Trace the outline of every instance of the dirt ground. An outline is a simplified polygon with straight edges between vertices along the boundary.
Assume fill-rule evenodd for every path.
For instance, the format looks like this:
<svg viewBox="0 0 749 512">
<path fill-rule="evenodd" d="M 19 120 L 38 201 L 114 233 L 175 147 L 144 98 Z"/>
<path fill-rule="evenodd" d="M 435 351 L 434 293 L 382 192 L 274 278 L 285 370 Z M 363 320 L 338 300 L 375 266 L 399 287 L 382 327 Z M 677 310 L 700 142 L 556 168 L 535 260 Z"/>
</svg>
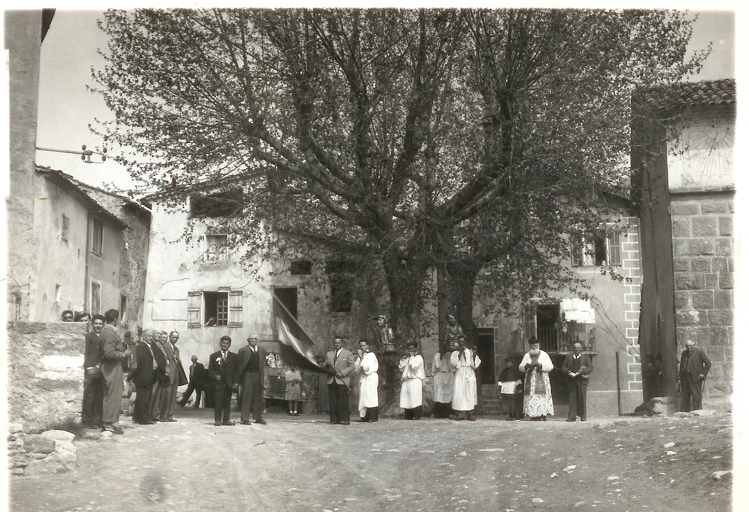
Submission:
<svg viewBox="0 0 749 512">
<path fill-rule="evenodd" d="M 11 511 L 156 511 L 344 511 L 419 510 L 484 511 L 567 510 L 723 512 L 731 509 L 731 476 L 714 481 L 712 472 L 732 469 L 732 417 L 728 414 L 682 418 L 591 418 L 586 422 L 568 423 L 558 417 L 546 422 L 505 421 L 504 417 L 480 417 L 476 422 L 426 418 L 416 421 L 382 419 L 376 423 L 329 424 L 325 416 L 267 414 L 268 425 L 213 427 L 211 410 L 179 409 L 176 422 L 139 427 L 123 417 L 124 435 L 105 440 L 77 440 L 79 468 L 72 473 L 42 477 L 13 477 L 10 483 Z"/>
</svg>

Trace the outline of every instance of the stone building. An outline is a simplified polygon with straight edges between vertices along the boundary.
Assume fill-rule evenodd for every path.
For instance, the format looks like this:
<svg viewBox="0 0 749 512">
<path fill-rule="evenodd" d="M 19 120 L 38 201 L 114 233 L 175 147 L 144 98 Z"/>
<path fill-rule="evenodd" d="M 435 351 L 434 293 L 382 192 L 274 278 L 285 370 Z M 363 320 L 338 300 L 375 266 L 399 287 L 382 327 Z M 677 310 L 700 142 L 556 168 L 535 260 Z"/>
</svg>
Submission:
<svg viewBox="0 0 749 512">
<path fill-rule="evenodd" d="M 733 326 L 734 251 L 733 236 L 734 201 L 736 191 L 733 164 L 736 112 L 736 91 L 734 79 L 681 84 L 669 88 L 648 91 L 635 98 L 637 105 L 657 108 L 660 123 L 633 124 L 634 148 L 632 162 L 635 178 L 635 193 L 639 197 L 644 282 L 642 292 L 640 324 L 640 344 L 643 356 L 655 370 L 645 384 L 644 395 L 646 399 L 656 396 L 674 396 L 678 373 L 678 359 L 686 341 L 691 340 L 704 349 L 713 362 L 706 384 L 704 404 L 705 408 L 728 408 L 732 392 L 734 331 Z"/>
</svg>

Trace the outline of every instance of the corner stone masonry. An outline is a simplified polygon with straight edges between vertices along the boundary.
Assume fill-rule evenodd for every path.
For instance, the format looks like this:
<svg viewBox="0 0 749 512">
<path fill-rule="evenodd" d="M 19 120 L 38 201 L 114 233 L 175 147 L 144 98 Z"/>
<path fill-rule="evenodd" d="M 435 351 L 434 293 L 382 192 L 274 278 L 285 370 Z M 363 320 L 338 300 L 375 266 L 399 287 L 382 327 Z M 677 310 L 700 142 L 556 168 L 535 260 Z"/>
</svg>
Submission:
<svg viewBox="0 0 749 512">
<path fill-rule="evenodd" d="M 8 399 L 9 421 L 19 423 L 26 432 L 37 430 L 52 422 L 60 421 L 67 417 L 80 417 L 82 404 L 83 374 L 82 369 L 85 325 L 81 323 L 19 323 L 11 324 L 7 329 L 8 341 L 7 350 L 9 366 L 8 387 Z"/>
<path fill-rule="evenodd" d="M 707 381 L 707 387 L 703 405 L 720 409 L 730 408 L 729 399 L 732 393 L 733 365 L 733 271 L 734 267 L 733 248 L 733 223 L 734 201 L 733 192 L 672 195 L 672 230 L 674 253 L 674 272 L 677 342 L 680 348 L 689 338 L 705 350 L 713 363 Z"/>
</svg>

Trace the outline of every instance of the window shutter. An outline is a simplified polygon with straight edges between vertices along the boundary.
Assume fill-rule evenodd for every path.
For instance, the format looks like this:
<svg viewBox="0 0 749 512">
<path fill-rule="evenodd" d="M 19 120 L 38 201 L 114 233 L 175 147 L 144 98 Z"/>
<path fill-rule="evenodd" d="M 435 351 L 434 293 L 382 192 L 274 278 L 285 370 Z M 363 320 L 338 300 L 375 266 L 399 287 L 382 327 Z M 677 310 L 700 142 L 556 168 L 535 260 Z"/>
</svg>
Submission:
<svg viewBox="0 0 749 512">
<path fill-rule="evenodd" d="M 194 291 L 192 292 L 188 292 L 188 308 L 187 310 L 188 328 L 201 328 L 201 313 L 202 291 Z"/>
<path fill-rule="evenodd" d="M 229 312 L 228 327 L 233 327 L 235 328 L 243 326 L 243 307 L 242 303 L 243 297 L 243 291 L 239 290 L 233 290 L 229 292 Z"/>
<path fill-rule="evenodd" d="M 612 232 L 607 237 L 609 249 L 608 255 L 609 257 L 609 266 L 617 266 L 621 265 L 621 251 L 620 236 L 618 232 Z"/>
<path fill-rule="evenodd" d="M 572 235 L 571 238 L 572 267 L 578 267 L 583 265 L 583 241 L 581 236 L 577 235 Z"/>
</svg>

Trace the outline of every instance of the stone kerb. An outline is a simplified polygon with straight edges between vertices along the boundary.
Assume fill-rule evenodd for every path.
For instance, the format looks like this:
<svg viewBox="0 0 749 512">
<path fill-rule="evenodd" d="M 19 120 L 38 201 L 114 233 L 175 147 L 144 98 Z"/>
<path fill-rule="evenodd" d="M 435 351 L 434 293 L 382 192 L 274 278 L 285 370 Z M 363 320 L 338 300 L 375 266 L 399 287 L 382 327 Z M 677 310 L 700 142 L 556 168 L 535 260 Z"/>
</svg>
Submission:
<svg viewBox="0 0 749 512">
<path fill-rule="evenodd" d="M 24 431 L 39 429 L 52 422 L 60 421 L 66 417 L 75 417 L 80 415 L 81 408 L 83 371 L 82 371 L 85 325 L 81 323 L 62 323 L 19 322 L 10 325 L 7 330 L 8 340 L 7 351 L 9 364 L 8 383 L 8 401 L 9 421 L 21 424 Z"/>
</svg>

